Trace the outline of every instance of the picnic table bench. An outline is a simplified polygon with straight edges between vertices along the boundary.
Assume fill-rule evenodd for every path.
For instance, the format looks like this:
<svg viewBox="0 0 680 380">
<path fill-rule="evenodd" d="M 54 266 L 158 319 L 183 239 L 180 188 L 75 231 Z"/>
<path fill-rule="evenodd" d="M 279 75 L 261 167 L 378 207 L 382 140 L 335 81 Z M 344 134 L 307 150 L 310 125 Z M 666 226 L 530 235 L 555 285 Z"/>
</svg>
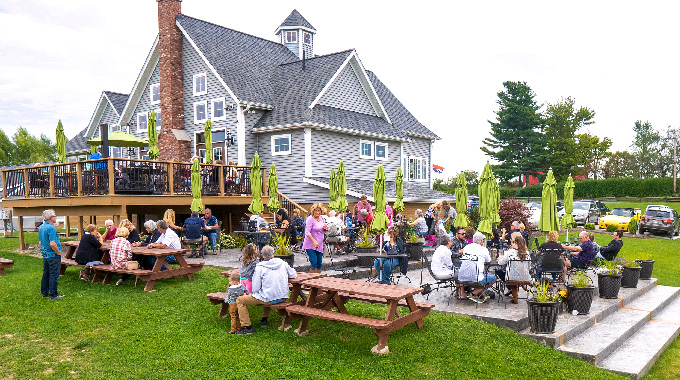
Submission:
<svg viewBox="0 0 680 380">
<path fill-rule="evenodd" d="M 95 282 L 103 278 L 102 284 L 109 284 L 112 278 L 114 273 L 127 274 L 134 275 L 136 279 L 135 284 L 138 279 L 146 282 L 144 291 L 152 291 L 156 280 L 186 275 L 188 279 L 193 279 L 193 273 L 200 271 L 203 267 L 204 262 L 186 261 L 182 255 L 188 250 L 184 249 L 157 248 L 137 247 L 132 247 L 132 253 L 136 255 L 151 255 L 156 257 L 156 262 L 151 270 L 140 269 L 130 270 L 122 268 L 120 269 L 114 269 L 110 267 L 109 247 L 109 243 L 104 243 L 101 248 L 103 252 L 102 261 L 105 264 L 92 266 L 94 274 L 91 282 Z M 75 253 L 80 241 L 69 241 L 62 243 L 69 248 L 61 261 L 60 275 L 65 274 L 65 269 L 69 266 L 73 266 L 88 269 L 86 265 L 76 263 L 74 259 Z M 172 268 L 166 261 L 166 256 L 174 255 L 179 265 L 179 268 Z M 166 270 L 161 270 L 166 263 Z"/>
<path fill-rule="evenodd" d="M 6 274 L 5 268 L 6 269 L 10 268 L 14 265 L 14 261 L 12 260 L 1 258 L 0 259 L 0 275 Z"/>
<path fill-rule="evenodd" d="M 418 328 L 423 328 L 423 318 L 427 316 L 434 305 L 429 303 L 416 303 L 413 298 L 414 295 L 420 293 L 423 289 L 400 286 L 379 284 L 331 277 L 323 277 L 302 281 L 302 286 L 309 287 L 310 292 L 305 305 L 296 304 L 286 307 L 286 312 L 293 318 L 300 317 L 302 320 L 296 333 L 301 336 L 308 334 L 307 327 L 310 317 L 343 322 L 372 328 L 373 332 L 379 337 L 378 344 L 372 348 L 371 352 L 382 354 L 388 353 L 387 341 L 390 333 L 411 323 L 415 323 Z M 388 307 L 385 319 L 378 319 L 349 315 L 344 305 L 350 299 L 354 299 L 377 303 L 385 303 Z M 397 315 L 397 307 L 401 304 L 409 307 L 409 312 L 404 315 Z"/>
</svg>

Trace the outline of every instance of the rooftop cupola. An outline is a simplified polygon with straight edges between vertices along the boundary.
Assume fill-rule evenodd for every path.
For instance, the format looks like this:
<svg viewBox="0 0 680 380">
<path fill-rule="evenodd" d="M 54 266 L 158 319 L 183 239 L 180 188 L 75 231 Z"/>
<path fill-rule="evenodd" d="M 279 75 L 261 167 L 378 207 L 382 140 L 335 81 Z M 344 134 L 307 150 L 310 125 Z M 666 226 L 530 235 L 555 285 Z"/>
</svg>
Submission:
<svg viewBox="0 0 680 380">
<path fill-rule="evenodd" d="M 313 50 L 313 46 L 316 30 L 295 8 L 290 14 L 276 30 L 275 33 L 278 37 L 278 41 L 287 47 L 301 60 L 304 52 L 306 58 L 310 58 L 314 55 Z"/>
</svg>

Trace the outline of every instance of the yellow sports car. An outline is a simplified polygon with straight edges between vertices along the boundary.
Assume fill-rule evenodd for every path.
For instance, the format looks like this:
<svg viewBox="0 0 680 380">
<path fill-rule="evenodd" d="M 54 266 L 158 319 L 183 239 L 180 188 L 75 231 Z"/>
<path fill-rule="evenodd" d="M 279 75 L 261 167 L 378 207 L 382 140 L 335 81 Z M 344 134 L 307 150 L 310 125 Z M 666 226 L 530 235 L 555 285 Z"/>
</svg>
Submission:
<svg viewBox="0 0 680 380">
<path fill-rule="evenodd" d="M 626 231 L 628 230 L 628 226 L 631 220 L 639 221 L 641 214 L 635 212 L 635 209 L 631 208 L 615 208 L 609 213 L 603 217 L 599 218 L 599 227 L 602 229 L 606 229 L 607 225 L 616 225 L 619 230 Z"/>
</svg>

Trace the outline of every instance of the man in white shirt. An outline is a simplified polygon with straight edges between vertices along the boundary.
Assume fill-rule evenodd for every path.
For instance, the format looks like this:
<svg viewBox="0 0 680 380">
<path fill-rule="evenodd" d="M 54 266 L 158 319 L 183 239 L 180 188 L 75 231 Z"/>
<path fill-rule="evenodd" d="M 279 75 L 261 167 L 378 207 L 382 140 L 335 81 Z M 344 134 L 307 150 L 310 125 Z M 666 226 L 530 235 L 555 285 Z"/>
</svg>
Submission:
<svg viewBox="0 0 680 380">
<path fill-rule="evenodd" d="M 172 229 L 168 228 L 167 223 L 163 220 L 159 220 L 156 224 L 157 228 L 161 234 L 156 242 L 152 243 L 147 246 L 149 248 L 163 248 L 182 249 L 180 240 L 178 236 Z M 166 256 L 166 261 L 169 263 L 177 263 L 176 258 L 172 255 Z"/>
<path fill-rule="evenodd" d="M 450 279 L 455 277 L 455 272 L 452 261 L 450 248 L 452 244 L 450 236 L 446 235 L 442 237 L 442 243 L 435 251 L 432 257 L 431 268 L 436 280 Z"/>
<path fill-rule="evenodd" d="M 473 243 L 469 244 L 463 248 L 462 261 L 459 277 L 459 281 L 466 281 L 479 282 L 484 288 L 475 289 L 469 297 L 472 300 L 479 303 L 483 303 L 490 297 L 494 297 L 492 292 L 485 292 L 485 289 L 491 286 L 495 280 L 494 275 L 484 273 L 485 263 L 492 261 L 489 252 L 485 245 L 485 238 L 484 234 L 480 232 L 476 232 L 473 236 Z"/>
</svg>

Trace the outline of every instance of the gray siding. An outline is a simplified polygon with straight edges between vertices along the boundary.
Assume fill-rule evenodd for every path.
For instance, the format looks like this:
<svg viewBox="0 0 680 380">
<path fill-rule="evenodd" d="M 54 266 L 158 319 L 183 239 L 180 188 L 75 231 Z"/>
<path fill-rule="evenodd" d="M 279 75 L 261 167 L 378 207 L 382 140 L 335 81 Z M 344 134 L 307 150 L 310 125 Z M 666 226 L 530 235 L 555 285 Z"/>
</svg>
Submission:
<svg viewBox="0 0 680 380">
<path fill-rule="evenodd" d="M 303 52 L 305 53 L 305 57 L 308 59 L 313 57 L 313 47 L 315 36 L 314 34 L 310 33 L 311 35 L 311 44 L 307 44 L 303 43 Z M 302 38 L 302 34 L 301 32 L 301 36 Z"/>
<path fill-rule="evenodd" d="M 150 89 L 151 85 L 160 84 L 158 63 L 153 70 L 153 72 L 148 82 L 139 84 L 140 86 L 144 86 L 144 90 L 134 109 L 131 120 L 134 124 L 130 129 L 129 133 L 140 138 L 144 139 L 148 138 L 147 130 L 139 131 L 138 128 L 139 126 L 137 117 L 138 113 L 147 112 L 147 119 L 150 112 L 153 111 L 160 112 L 161 105 L 158 103 L 151 106 L 150 95 Z M 160 133 L 160 129 L 162 129 L 162 119 L 158 130 L 158 121 L 157 124 L 157 133 Z"/>
<path fill-rule="evenodd" d="M 245 156 L 246 160 L 246 165 L 250 165 L 253 157 L 256 152 L 260 153 L 261 158 L 263 149 L 269 149 L 269 145 L 263 147 L 262 142 L 264 137 L 257 134 L 252 133 L 252 129 L 265 112 L 260 110 L 250 113 L 245 114 L 245 146 L 246 152 Z"/>
<path fill-rule="evenodd" d="M 325 94 L 322 97 L 318 103 L 319 104 L 346 110 L 374 116 L 378 116 L 377 115 L 351 65 L 346 65 Z"/>
<path fill-rule="evenodd" d="M 297 42 L 291 43 L 287 43 L 285 37 L 286 31 L 294 31 L 292 30 L 282 30 L 281 33 L 281 40 L 280 38 L 281 43 L 297 56 L 299 56 L 299 45 L 301 42 L 302 35 L 301 30 L 294 30 L 297 34 Z"/>
<path fill-rule="evenodd" d="M 383 164 L 388 180 L 394 180 L 399 164 L 400 146 L 398 142 L 381 140 L 325 131 L 312 130 L 312 164 L 314 177 L 329 177 L 331 169 L 336 169 L 341 158 L 345 164 L 347 178 L 361 179 L 374 178 L 378 166 Z M 359 157 L 360 141 L 365 140 L 384 143 L 388 143 L 388 160 L 363 159 Z"/>
<path fill-rule="evenodd" d="M 96 123 L 96 128 L 92 138 L 99 137 L 99 124 L 105 123 L 111 125 L 118 124 L 119 120 L 119 116 L 118 115 L 113 108 L 110 103 L 107 102 L 107 104 L 98 123 Z"/>
<path fill-rule="evenodd" d="M 427 169 L 428 181 L 431 176 L 431 166 L 432 168 L 430 149 L 431 151 L 431 141 L 427 139 L 417 138 L 412 137 L 410 141 L 403 143 L 403 148 L 404 158 L 408 158 L 410 156 L 424 158 L 427 160 L 428 170 Z M 408 179 L 408 172 L 406 167 L 402 167 L 404 174 L 405 179 Z"/>
</svg>

